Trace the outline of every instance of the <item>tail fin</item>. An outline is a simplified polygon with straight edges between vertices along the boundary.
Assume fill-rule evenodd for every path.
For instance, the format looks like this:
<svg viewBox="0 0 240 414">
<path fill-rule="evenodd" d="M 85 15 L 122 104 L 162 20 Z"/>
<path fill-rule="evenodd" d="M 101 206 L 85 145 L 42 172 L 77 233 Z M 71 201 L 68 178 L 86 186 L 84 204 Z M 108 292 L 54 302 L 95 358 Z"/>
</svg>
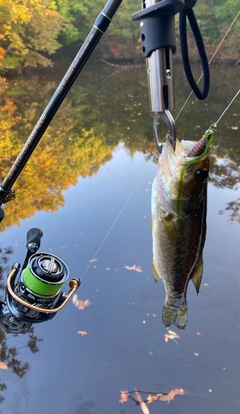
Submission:
<svg viewBox="0 0 240 414">
<path fill-rule="evenodd" d="M 182 330 L 186 329 L 188 318 L 188 307 L 186 301 L 185 304 L 179 308 L 165 304 L 164 303 L 162 314 L 162 321 L 166 328 L 169 328 L 172 324 L 176 326 L 178 328 Z"/>
</svg>

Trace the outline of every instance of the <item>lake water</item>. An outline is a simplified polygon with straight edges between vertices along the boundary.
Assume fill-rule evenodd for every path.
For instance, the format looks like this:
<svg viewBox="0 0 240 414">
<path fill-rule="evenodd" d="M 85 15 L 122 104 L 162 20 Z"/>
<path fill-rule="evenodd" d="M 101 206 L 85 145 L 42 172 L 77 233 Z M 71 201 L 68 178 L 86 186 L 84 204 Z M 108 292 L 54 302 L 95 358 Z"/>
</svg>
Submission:
<svg viewBox="0 0 240 414">
<path fill-rule="evenodd" d="M 148 95 L 145 68 L 121 68 L 93 62 L 84 69 L 15 185 L 17 198 L 5 206 L 5 218 L 1 224 L 1 249 L 12 247 L 7 263 L 2 262 L 2 288 L 6 282 L 7 268 L 17 261 L 23 263 L 26 250 L 26 232 L 33 227 L 42 228 L 43 234 L 40 251 L 50 252 L 63 259 L 69 267 L 71 277 L 78 277 L 83 281 L 77 293 L 77 299 L 82 301 L 84 309 L 80 309 L 71 301 L 49 322 L 34 325 L 30 333 L 17 335 L 0 333 L 0 358 L 9 368 L 0 372 L 0 388 L 3 399 L 0 408 L 1 413 L 28 414 L 56 413 L 67 414 L 128 414 L 141 413 L 141 407 L 130 399 L 123 404 L 119 403 L 121 390 L 145 390 L 152 392 L 167 392 L 177 388 L 186 390 L 186 395 L 177 395 L 169 405 L 164 401 L 154 401 L 147 406 L 151 414 L 167 414 L 240 413 L 239 385 L 240 369 L 240 279 L 239 268 L 240 220 L 239 168 L 240 164 L 239 127 L 239 99 L 235 101 L 219 123 L 212 151 L 212 162 L 208 190 L 207 236 L 204 252 L 204 271 L 200 294 L 196 296 L 193 285 L 189 283 L 188 294 L 189 320 L 185 331 L 179 331 L 174 325 L 171 329 L 180 337 L 175 340 L 165 341 L 166 329 L 162 323 L 162 310 L 165 294 L 162 282 L 155 284 L 152 275 L 151 186 L 157 171 L 157 156 L 152 131 L 152 120 L 148 113 Z M 67 62 L 60 68 L 25 74 L 9 79 L 8 84 L 2 84 L 1 113 L 1 174 L 3 179 L 68 66 Z M 179 139 L 198 140 L 211 123 L 217 120 L 239 88 L 239 68 L 232 65 L 212 66 L 211 92 L 207 100 L 201 102 L 192 96 L 176 122 Z M 181 65 L 176 65 L 176 115 L 191 91 L 186 83 Z M 194 73 L 200 74 L 197 64 Z M 141 394 L 143 399 L 149 394 Z"/>
</svg>

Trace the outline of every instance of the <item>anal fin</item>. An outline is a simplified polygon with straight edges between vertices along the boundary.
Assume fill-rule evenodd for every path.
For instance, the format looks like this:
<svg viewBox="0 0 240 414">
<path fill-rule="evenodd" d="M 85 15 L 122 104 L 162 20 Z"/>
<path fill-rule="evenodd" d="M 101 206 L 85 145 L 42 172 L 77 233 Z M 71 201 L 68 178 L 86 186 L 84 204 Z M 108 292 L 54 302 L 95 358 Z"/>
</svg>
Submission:
<svg viewBox="0 0 240 414">
<path fill-rule="evenodd" d="M 199 262 L 195 271 L 191 279 L 195 287 L 197 295 L 199 294 L 200 287 L 201 285 L 203 270 L 203 260 L 201 255 Z"/>
</svg>

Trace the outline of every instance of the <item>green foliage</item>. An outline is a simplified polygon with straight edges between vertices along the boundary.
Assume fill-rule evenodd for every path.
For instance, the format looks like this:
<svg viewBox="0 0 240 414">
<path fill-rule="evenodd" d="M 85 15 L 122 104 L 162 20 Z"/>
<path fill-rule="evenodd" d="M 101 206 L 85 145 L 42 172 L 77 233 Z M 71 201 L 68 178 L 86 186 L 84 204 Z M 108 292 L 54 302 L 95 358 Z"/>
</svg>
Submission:
<svg viewBox="0 0 240 414">
<path fill-rule="evenodd" d="M 197 2 L 194 11 L 203 39 L 209 60 L 216 50 L 233 21 L 237 16 L 239 12 L 239 4 L 234 0 L 203 0 Z M 238 60 L 239 52 L 240 30 L 240 19 L 238 18 L 235 22 L 220 48 L 215 57 L 216 60 Z M 188 45 L 191 58 L 197 61 L 198 57 L 198 52 L 196 48 L 195 40 L 189 28 L 188 33 Z"/>
<path fill-rule="evenodd" d="M 49 56 L 55 53 L 58 48 L 72 44 L 79 47 L 83 42 L 91 29 L 97 17 L 104 7 L 106 0 L 21 0 L 0 0 L 0 23 L 1 27 L 0 44 L 0 70 L 18 69 L 27 66 L 35 66 L 39 64 L 45 66 L 52 64 Z M 97 49 L 98 56 L 107 59 L 111 58 L 118 59 L 141 59 L 141 50 L 139 22 L 132 22 L 132 15 L 138 11 L 141 6 L 138 0 L 123 0 L 115 15 L 111 24 L 102 39 Z M 201 31 L 209 59 L 210 59 L 232 22 L 239 12 L 239 6 L 235 0 L 203 0 L 196 3 L 194 9 Z M 240 37 L 240 19 L 238 18 L 231 29 L 214 59 L 227 59 L 238 60 Z M 190 57 L 195 60 L 199 58 L 194 38 L 188 29 L 189 34 L 188 41 Z M 176 15 L 177 51 L 177 56 L 180 57 L 178 22 L 178 15 Z"/>
<path fill-rule="evenodd" d="M 135 0 L 128 1 L 123 1 L 120 6 L 115 15 L 110 26 L 103 39 L 100 45 L 100 49 L 104 52 L 104 57 L 108 58 L 109 56 L 118 59 L 138 59 L 142 57 L 141 52 L 140 35 L 139 22 L 132 21 L 132 15 L 141 9 L 141 5 L 139 1 Z"/>
<path fill-rule="evenodd" d="M 73 0 L 69 1 L 61 0 L 56 0 L 56 8 L 63 19 L 63 26 L 61 31 L 59 35 L 62 43 L 69 44 L 78 41 L 83 41 L 87 35 L 89 30 L 87 20 L 87 16 L 89 16 L 91 10 L 95 3 L 94 1 L 83 1 Z"/>
</svg>

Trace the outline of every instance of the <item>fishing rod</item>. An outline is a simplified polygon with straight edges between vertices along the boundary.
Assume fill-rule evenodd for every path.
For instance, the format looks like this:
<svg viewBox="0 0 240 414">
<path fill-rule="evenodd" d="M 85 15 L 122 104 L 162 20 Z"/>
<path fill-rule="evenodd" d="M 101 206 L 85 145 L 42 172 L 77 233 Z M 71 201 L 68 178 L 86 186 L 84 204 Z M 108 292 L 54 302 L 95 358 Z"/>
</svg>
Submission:
<svg viewBox="0 0 240 414">
<path fill-rule="evenodd" d="M 0 326 L 7 333 L 26 333 L 33 323 L 40 323 L 52 319 L 66 304 L 80 285 L 80 279 L 72 279 L 69 283 L 70 290 L 67 294 L 62 288 L 69 277 L 69 271 L 67 265 L 59 258 L 53 254 L 37 252 L 40 246 L 41 238 L 43 234 L 40 229 L 34 228 L 27 232 L 27 253 L 22 268 L 20 263 L 14 263 L 7 277 L 7 283 L 4 302 L 0 302 Z M 0 187 L 0 223 L 4 217 L 4 212 L 1 205 L 15 198 L 15 193 L 12 187 L 60 106 L 81 71 L 110 23 L 122 0 L 109 0 L 97 18 L 87 37 L 46 107 Z"/>
<path fill-rule="evenodd" d="M 62 289 L 69 276 L 69 271 L 65 263 L 59 258 L 51 254 L 38 252 L 42 233 L 41 229 L 30 229 L 27 235 L 27 252 L 22 268 L 19 263 L 14 263 L 8 275 L 4 302 L 0 302 L 0 326 L 8 333 L 25 333 L 33 323 L 39 323 L 52 319 L 58 311 L 62 309 L 80 285 L 80 279 L 73 279 L 69 281 L 70 290 L 68 294 Z M 149 89 L 152 105 L 152 111 L 155 115 L 153 122 L 157 147 L 160 152 L 162 144 L 159 139 L 158 127 L 162 119 L 170 128 L 170 133 L 174 144 L 176 137 L 175 123 L 170 112 L 174 104 L 174 88 L 172 64 L 172 54 L 176 51 L 175 38 L 175 26 L 174 17 L 176 13 L 182 13 L 182 28 L 186 23 L 187 17 L 195 33 L 197 25 L 192 10 L 197 0 L 142 0 L 142 10 L 133 16 L 133 20 L 140 21 L 142 48 L 143 54 L 148 63 Z M 87 37 L 56 90 L 35 126 L 15 161 L 0 186 L 0 223 L 4 217 L 3 204 L 15 198 L 15 194 L 12 187 L 26 164 L 64 99 L 109 25 L 122 0 L 108 0 L 102 11 L 98 16 Z M 191 70 L 188 60 L 186 34 L 181 43 L 185 48 L 186 74 L 194 88 L 194 81 L 191 77 Z M 199 39 L 198 31 L 197 44 L 202 62 L 203 69 L 205 66 L 204 47 Z M 200 99 L 204 99 L 208 93 L 209 83 L 209 73 L 205 70 L 205 88 Z"/>
<path fill-rule="evenodd" d="M 40 140 L 60 106 L 81 71 L 98 43 L 103 34 L 107 29 L 115 13 L 122 1 L 123 0 L 109 0 L 97 18 L 92 28 L 63 78 L 49 102 L 32 131 L 26 142 L 14 163 L 0 186 L 0 205 L 13 199 L 14 195 L 11 191 L 12 187 Z M 0 207 L 0 223 L 4 217 L 4 210 Z"/>
<path fill-rule="evenodd" d="M 154 128 L 157 145 L 160 152 L 161 146 L 159 142 L 158 125 L 162 118 L 168 125 L 174 143 L 176 139 L 175 123 L 170 112 L 174 105 L 174 83 L 172 63 L 172 54 L 176 51 L 175 30 L 175 22 L 174 17 L 176 13 L 180 13 L 180 28 L 183 33 L 180 37 L 183 53 L 183 59 L 186 75 L 194 91 L 200 100 L 206 98 L 209 88 L 209 72 L 202 38 L 192 8 L 196 4 L 196 0 L 143 0 L 141 11 L 133 15 L 132 19 L 140 22 L 141 35 L 143 56 L 148 60 L 149 90 L 151 101 L 151 111 L 156 114 L 154 118 Z M 15 197 L 12 187 L 56 113 L 102 36 L 107 29 L 122 0 L 108 0 L 102 11 L 98 16 L 92 28 L 59 85 L 39 119 L 18 156 L 0 186 L 0 223 L 4 217 L 4 212 L 1 206 Z M 203 92 L 200 91 L 192 76 L 188 55 L 186 29 L 186 18 L 188 18 L 194 34 L 202 63 L 203 70 L 205 78 Z"/>
</svg>

